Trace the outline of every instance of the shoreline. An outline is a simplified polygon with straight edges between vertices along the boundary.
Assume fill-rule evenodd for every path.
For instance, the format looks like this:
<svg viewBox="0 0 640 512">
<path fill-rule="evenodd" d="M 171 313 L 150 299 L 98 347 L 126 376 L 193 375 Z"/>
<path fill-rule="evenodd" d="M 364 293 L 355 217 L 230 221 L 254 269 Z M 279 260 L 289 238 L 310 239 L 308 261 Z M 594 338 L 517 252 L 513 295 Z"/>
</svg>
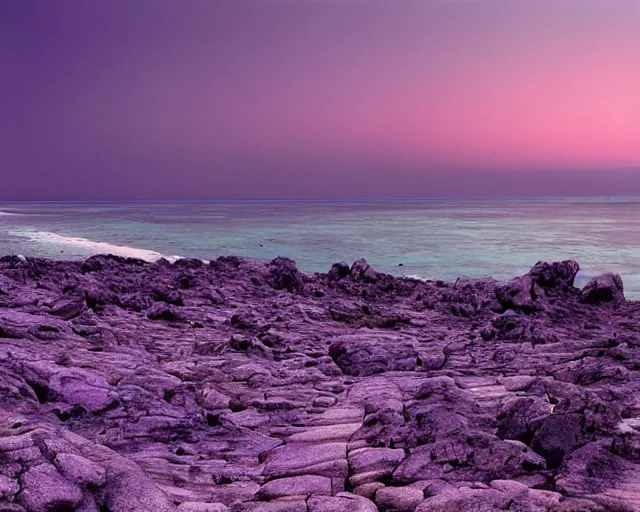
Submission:
<svg viewBox="0 0 640 512">
<path fill-rule="evenodd" d="M 527 510 L 573 511 L 640 510 L 640 409 L 635 398 L 640 392 L 640 346 L 636 339 L 640 321 L 638 302 L 624 300 L 622 281 L 612 273 L 596 278 L 581 290 L 572 286 L 579 267 L 574 261 L 535 264 L 529 272 L 504 283 L 489 279 L 456 281 L 420 280 L 376 272 L 365 260 L 335 265 L 326 273 L 304 274 L 287 257 L 268 261 L 228 256 L 207 263 L 192 259 L 146 261 L 103 255 L 70 261 L 9 256 L 0 258 L 0 455 L 8 464 L 0 475 L 0 503 L 35 511 L 65 505 L 70 510 L 106 509 L 115 512 L 135 510 L 173 511 L 351 511 L 402 510 L 428 512 L 459 506 L 463 510 L 504 510 L 507 504 Z"/>
<path fill-rule="evenodd" d="M 54 235 L 49 237 L 52 241 L 65 240 L 74 240 L 80 243 L 95 246 L 120 249 L 119 251 L 94 254 L 83 257 L 71 258 L 52 258 L 36 256 L 27 256 L 23 254 L 10 254 L 0 257 L 0 259 L 5 258 L 17 257 L 25 260 L 39 260 L 60 263 L 81 263 L 91 258 L 102 257 L 120 259 L 124 262 L 128 260 L 141 262 L 151 265 L 161 263 L 175 264 L 179 260 L 199 262 L 205 265 L 210 265 L 217 260 L 208 260 L 186 256 L 169 256 L 153 250 L 117 245 L 105 242 L 97 242 L 89 239 L 77 237 L 66 237 L 52 233 L 37 233 L 43 235 Z M 492 276 L 474 277 L 462 275 L 452 280 L 435 277 L 425 277 L 415 274 L 405 274 L 389 273 L 394 279 L 405 279 L 426 282 L 433 282 L 440 281 L 448 283 L 454 283 L 458 281 L 473 282 L 487 281 L 505 285 L 510 279 L 498 279 Z M 217 259 L 236 258 L 251 264 L 266 265 L 273 259 L 256 257 L 228 254 L 217 257 Z M 584 283 L 582 287 L 578 286 L 575 288 L 582 289 L 596 276 L 581 275 L 581 268 L 576 275 L 574 280 L 580 280 Z M 321 276 L 329 272 L 299 270 L 298 272 L 309 278 L 316 276 Z M 403 264 L 399 264 L 397 268 L 402 268 Z M 635 299 L 626 299 L 626 301 L 635 301 Z"/>
</svg>

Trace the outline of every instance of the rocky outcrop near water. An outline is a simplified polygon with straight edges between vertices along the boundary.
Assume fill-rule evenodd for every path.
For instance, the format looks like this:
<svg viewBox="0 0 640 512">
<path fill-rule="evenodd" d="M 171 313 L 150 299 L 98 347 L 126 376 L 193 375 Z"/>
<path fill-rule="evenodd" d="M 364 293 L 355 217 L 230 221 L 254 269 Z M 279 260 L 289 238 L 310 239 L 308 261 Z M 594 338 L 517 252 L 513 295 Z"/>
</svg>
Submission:
<svg viewBox="0 0 640 512">
<path fill-rule="evenodd" d="M 378 273 L 365 261 L 335 264 L 326 274 L 303 275 L 292 260 L 280 257 L 270 263 L 225 256 L 207 264 L 197 260 L 147 262 L 100 255 L 78 263 L 14 257 L 0 258 L 0 511 L 166 512 L 354 512 L 517 511 L 521 512 L 640 511 L 640 303 L 625 301 L 620 276 L 599 276 L 581 290 L 572 286 L 579 267 L 576 262 L 538 263 L 528 273 L 505 284 L 492 280 L 423 281 Z"/>
</svg>

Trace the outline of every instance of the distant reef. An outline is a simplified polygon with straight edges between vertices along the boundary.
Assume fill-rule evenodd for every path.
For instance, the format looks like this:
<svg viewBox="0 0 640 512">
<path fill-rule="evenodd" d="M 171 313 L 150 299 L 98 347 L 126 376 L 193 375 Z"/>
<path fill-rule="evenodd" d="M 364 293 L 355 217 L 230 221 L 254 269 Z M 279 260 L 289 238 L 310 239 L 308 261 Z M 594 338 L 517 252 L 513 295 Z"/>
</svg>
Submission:
<svg viewBox="0 0 640 512">
<path fill-rule="evenodd" d="M 573 261 L 538 263 L 526 274 L 505 283 L 492 280 L 426 281 L 378 273 L 364 260 L 335 264 L 326 274 L 301 274 L 292 260 L 281 257 L 269 262 L 228 256 L 207 263 L 188 259 L 152 262 L 99 255 L 83 261 L 57 261 L 12 256 L 0 258 L 0 512 L 169 512 L 343 512 L 640 511 L 640 302 L 625 301 L 621 277 L 611 274 L 596 277 L 581 290 L 573 286 L 580 265 Z"/>
</svg>

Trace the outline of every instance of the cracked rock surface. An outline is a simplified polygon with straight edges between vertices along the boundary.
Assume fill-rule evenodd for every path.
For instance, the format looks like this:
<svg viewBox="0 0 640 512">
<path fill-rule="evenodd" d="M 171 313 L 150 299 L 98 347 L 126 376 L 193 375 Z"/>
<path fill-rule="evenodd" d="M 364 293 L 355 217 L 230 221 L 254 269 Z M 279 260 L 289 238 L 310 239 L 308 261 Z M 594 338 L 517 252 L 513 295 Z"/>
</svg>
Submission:
<svg viewBox="0 0 640 512">
<path fill-rule="evenodd" d="M 377 273 L 366 261 L 334 265 L 327 274 L 303 275 L 287 257 L 267 262 L 225 256 L 207 264 L 197 260 L 147 262 L 98 255 L 76 263 L 12 257 L 0 258 L 0 512 L 122 512 L 145 511 L 232 512 L 518 511 L 523 512 L 640 511 L 640 303 L 625 301 L 622 280 L 614 274 L 597 277 L 582 290 L 572 287 L 579 266 L 573 261 L 536 264 L 529 273 L 502 284 L 493 280 L 423 281 Z"/>
</svg>

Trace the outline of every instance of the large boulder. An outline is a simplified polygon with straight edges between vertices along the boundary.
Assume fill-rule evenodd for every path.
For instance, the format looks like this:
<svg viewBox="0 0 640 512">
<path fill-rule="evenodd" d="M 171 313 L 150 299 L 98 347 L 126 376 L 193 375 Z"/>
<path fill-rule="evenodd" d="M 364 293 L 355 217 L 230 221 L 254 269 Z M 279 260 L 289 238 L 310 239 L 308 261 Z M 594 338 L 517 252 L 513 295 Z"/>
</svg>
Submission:
<svg viewBox="0 0 640 512">
<path fill-rule="evenodd" d="M 624 293 L 623 282 L 621 278 L 618 274 L 608 273 L 596 277 L 590 280 L 586 286 L 582 289 L 582 301 L 591 304 L 597 304 L 607 302 L 619 302 L 624 301 Z"/>
<path fill-rule="evenodd" d="M 579 264 L 573 260 L 567 260 L 565 261 L 548 263 L 540 261 L 535 264 L 528 274 L 533 279 L 535 283 L 545 289 L 556 288 L 565 291 L 573 286 L 575 278 L 580 269 Z"/>
<path fill-rule="evenodd" d="M 531 445 L 532 449 L 547 459 L 547 466 L 552 469 L 558 467 L 567 455 L 588 442 L 588 438 L 585 434 L 585 420 L 583 415 L 575 413 L 571 414 L 553 414 L 549 416 L 542 422 L 533 439 Z"/>
<path fill-rule="evenodd" d="M 572 288 L 576 276 L 580 268 L 577 262 L 570 260 L 550 263 L 544 262 L 538 262 L 527 274 L 513 279 L 505 285 L 497 287 L 495 291 L 496 297 L 502 311 L 510 309 L 527 313 L 542 309 L 544 301 L 546 295 L 552 295 L 560 293 L 566 293 Z"/>
<path fill-rule="evenodd" d="M 371 266 L 365 259 L 360 259 L 354 262 L 350 270 L 351 277 L 355 280 L 370 284 L 375 284 L 378 289 L 387 292 L 393 290 L 396 284 L 394 277 L 388 274 L 377 272 Z"/>
<path fill-rule="evenodd" d="M 520 441 L 529 445 L 535 433 L 543 422 L 552 412 L 552 408 L 550 404 L 541 398 L 533 396 L 526 396 L 517 398 L 503 406 L 498 413 L 496 421 L 498 428 L 497 435 L 502 439 L 511 439 Z"/>
<path fill-rule="evenodd" d="M 350 271 L 352 276 L 357 279 L 362 280 L 366 282 L 373 283 L 378 280 L 378 274 L 365 259 L 360 259 L 353 263 Z"/>
<path fill-rule="evenodd" d="M 348 264 L 344 262 L 339 262 L 333 264 L 329 272 L 328 271 L 328 276 L 329 280 L 334 281 L 338 281 L 347 277 L 352 272 Z"/>
<path fill-rule="evenodd" d="M 298 270 L 295 261 L 285 257 L 277 257 L 269 263 L 270 273 L 274 288 L 281 290 L 286 290 L 292 293 L 295 292 L 301 292 L 303 289 L 303 276 Z"/>
</svg>

